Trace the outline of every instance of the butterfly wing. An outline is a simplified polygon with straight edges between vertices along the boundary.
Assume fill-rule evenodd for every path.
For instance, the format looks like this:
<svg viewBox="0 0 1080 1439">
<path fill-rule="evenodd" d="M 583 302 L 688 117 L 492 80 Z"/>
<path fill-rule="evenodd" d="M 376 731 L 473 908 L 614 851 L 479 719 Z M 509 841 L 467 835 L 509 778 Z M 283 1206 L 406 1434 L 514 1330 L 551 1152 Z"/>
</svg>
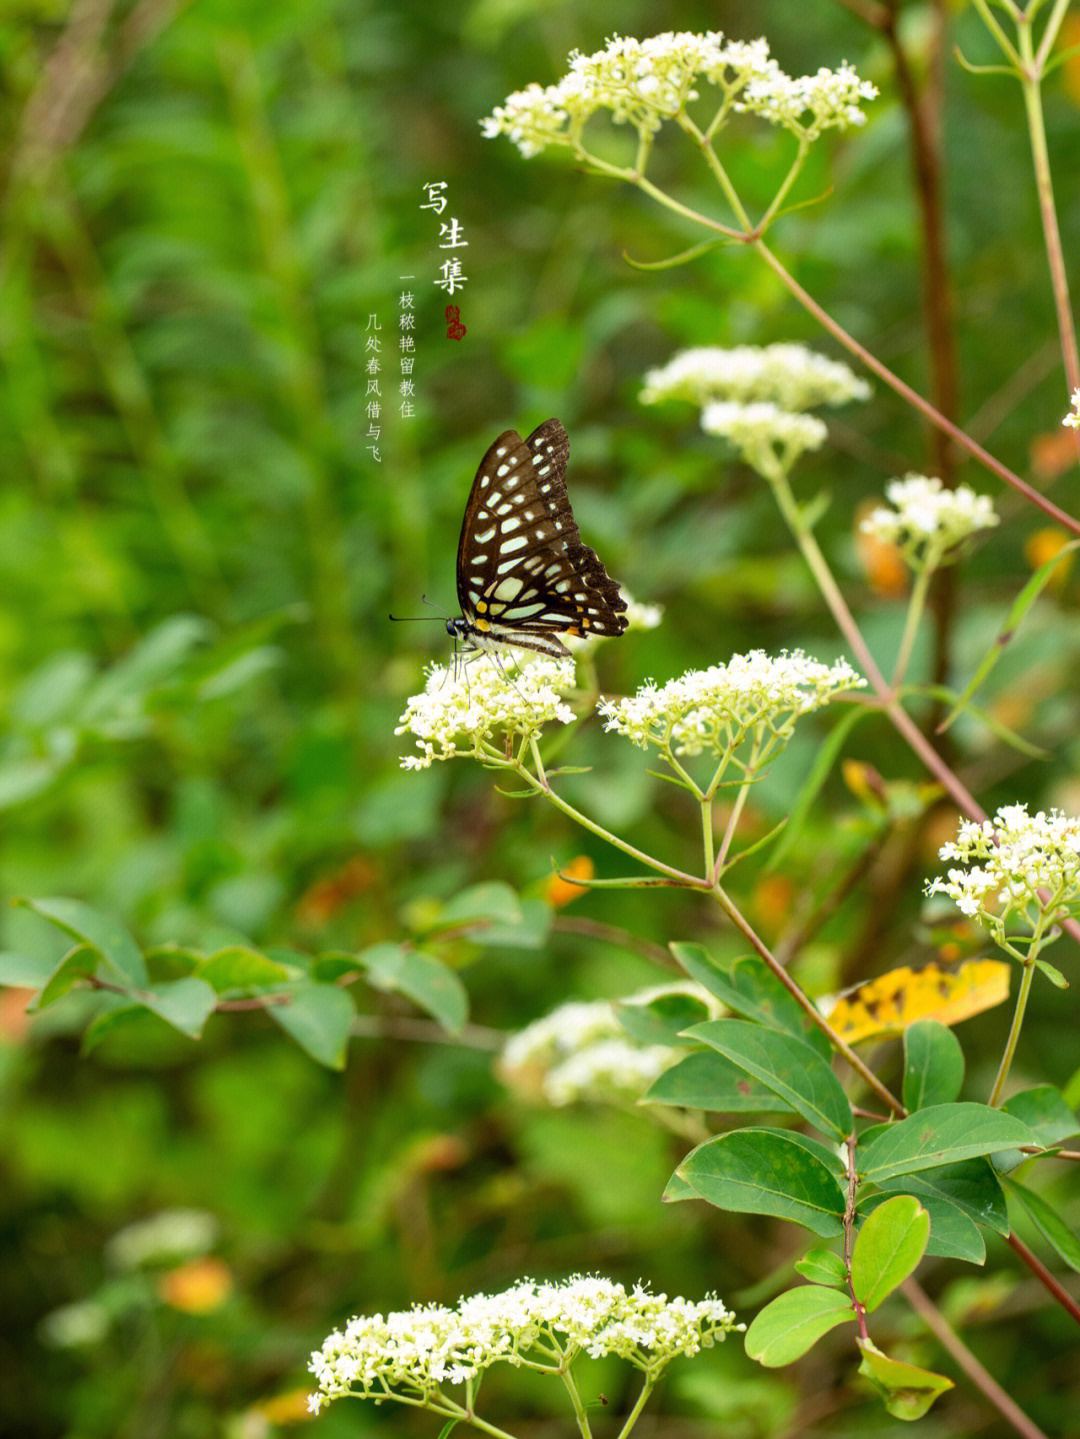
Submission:
<svg viewBox="0 0 1080 1439">
<path fill-rule="evenodd" d="M 458 597 L 471 639 L 482 649 L 489 644 L 513 644 L 558 656 L 568 653 L 556 636 L 561 633 L 619 635 L 626 629 L 626 602 L 593 549 L 583 544 L 571 509 L 565 481 L 570 442 L 560 421 L 550 418 L 523 441 L 515 430 L 502 433 L 484 456 L 470 492 L 458 547 L 457 578 Z"/>
</svg>

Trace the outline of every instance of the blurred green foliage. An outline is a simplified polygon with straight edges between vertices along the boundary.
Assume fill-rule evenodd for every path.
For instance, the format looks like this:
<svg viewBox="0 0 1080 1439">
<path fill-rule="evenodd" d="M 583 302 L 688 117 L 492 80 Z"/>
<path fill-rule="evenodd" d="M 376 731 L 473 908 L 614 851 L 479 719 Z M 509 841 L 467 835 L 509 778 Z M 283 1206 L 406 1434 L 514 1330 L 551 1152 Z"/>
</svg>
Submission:
<svg viewBox="0 0 1080 1439">
<path fill-rule="evenodd" d="M 455 542 L 468 482 L 494 434 L 558 415 L 571 434 L 573 499 L 581 530 L 638 598 L 667 606 L 664 627 L 602 653 L 603 684 L 618 691 L 759 645 L 835 655 L 841 646 L 759 483 L 723 458 L 686 413 L 641 410 L 640 376 L 681 346 L 821 338 L 750 255 L 724 248 L 657 276 L 624 263 L 673 255 L 701 238 L 635 193 L 481 138 L 478 121 L 514 88 L 559 77 L 569 50 L 677 26 L 768 39 L 789 72 L 848 59 L 883 88 L 866 131 L 816 153 L 796 199 L 831 193 L 779 227 L 784 260 L 841 321 L 919 389 L 926 389 L 917 229 L 905 132 L 886 53 L 843 5 L 717 4 L 431 4 L 13 0 L 0 20 L 3 203 L 0 221 L 0 659 L 4 896 L 74 896 L 122 922 L 145 953 L 170 945 L 194 955 L 361 953 L 418 935 L 465 886 L 502 880 L 522 896 L 540 937 L 534 945 L 455 940 L 437 953 L 467 988 L 473 1025 L 458 1039 L 419 1019 L 406 985 L 350 987 L 363 1023 L 340 1073 L 317 1063 L 260 1011 L 212 1014 L 196 1042 L 153 1015 L 107 1030 L 84 1058 L 78 1040 L 105 1000 L 76 987 L 26 1028 L 17 991 L 0 1010 L 1 1426 L 22 1436 L 257 1436 L 300 1421 L 306 1353 L 347 1316 L 590 1267 L 695 1298 L 709 1288 L 747 1309 L 768 1297 L 759 1280 L 785 1259 L 782 1230 L 657 1199 L 686 1146 L 633 1113 L 531 1110 L 511 1101 L 491 1071 L 496 1040 L 567 997 L 620 996 L 657 975 L 632 942 L 580 929 L 539 902 L 551 860 L 589 853 L 600 874 L 622 873 L 612 855 L 541 809 L 500 798 L 475 766 L 403 774 L 393 725 L 427 658 L 446 656 L 441 627 L 389 625 L 427 593 L 452 607 Z M 978 438 L 1024 473 L 1033 436 L 1056 429 L 1065 397 L 1017 93 L 954 69 L 946 127 L 948 233 L 959 296 L 964 403 Z M 1052 765 L 993 748 L 966 721 L 955 728 L 983 797 L 1076 803 L 1076 580 L 1045 603 L 982 697 L 1055 754 Z M 662 1401 L 694 1434 L 881 1433 L 881 1411 L 849 1389 L 850 1355 L 841 1340 L 815 1351 L 813 1370 L 765 1375 L 732 1343 L 674 1371 Z M 1049 1434 L 1065 1434 L 1080 1402 L 1075 1340 L 1062 1316 L 1025 1320 L 1040 1298 L 995 1254 L 995 1292 L 939 1263 L 932 1283 L 987 1365 Z M 926 464 L 919 425 L 881 392 L 801 468 L 803 494 L 830 496 L 818 533 L 862 604 L 879 654 L 895 650 L 901 607 L 872 597 L 853 556 L 853 511 L 892 474 Z M 911 817 L 890 817 L 889 865 L 850 896 L 802 958 L 820 991 L 912 956 L 919 881 L 933 857 Z M 680 861 L 696 844 L 685 814 L 631 747 L 581 735 L 566 795 Z M 767 936 L 781 930 L 799 888 L 819 890 L 860 855 L 873 822 L 834 774 L 785 869 L 792 889 L 748 864 L 738 895 Z M 1040 520 L 1005 501 L 1006 523 L 967 568 L 953 635 L 957 673 L 966 678 L 1030 570 L 1022 548 Z M 400 418 L 390 382 L 378 464 L 364 447 L 368 317 L 394 336 L 403 274 L 417 293 L 416 417 Z M 655 942 L 698 937 L 732 953 L 733 940 L 686 895 L 594 892 L 569 912 Z M 421 187 L 439 179 L 467 236 L 462 343 L 446 341 L 436 224 Z M 1037 993 L 1025 1045 L 1061 1084 L 1076 1064 L 1074 1001 Z M 178 1208 L 213 1216 L 213 1236 L 132 1259 L 115 1239 L 137 1221 Z M 763 833 L 790 809 L 818 743 L 811 724 L 763 785 L 748 824 Z M 546 1435 L 559 1401 L 542 1384 L 492 1379 L 490 1411 Z M 340 1404 L 317 1423 L 323 1435 L 434 1431 L 423 1417 Z M 67 943 L 40 913 L 4 911 L 4 947 L 58 963 Z M 782 142 L 749 134 L 729 162 L 743 193 L 768 197 Z M 922 778 L 890 731 L 860 725 L 858 753 L 891 780 Z M 665 143 L 655 177 L 694 204 L 713 205 L 707 177 Z M 1067 254 L 1080 253 L 1080 168 L 1060 162 L 1055 176 Z M 1049 92 L 1051 158 L 1066 162 L 1076 138 L 1076 100 Z M 980 1411 L 956 1411 L 951 1432 L 1005 1433 Z M 597 1365 L 595 1386 L 619 1413 L 623 1373 Z M 992 1015 L 969 1025 L 969 1068 L 979 1077 L 978 1032 L 1004 1023 Z M 898 1345 L 918 1363 L 930 1346 L 901 1322 Z M 960 42 L 988 59 L 961 15 Z M 917 48 L 922 6 L 904 9 Z"/>
</svg>

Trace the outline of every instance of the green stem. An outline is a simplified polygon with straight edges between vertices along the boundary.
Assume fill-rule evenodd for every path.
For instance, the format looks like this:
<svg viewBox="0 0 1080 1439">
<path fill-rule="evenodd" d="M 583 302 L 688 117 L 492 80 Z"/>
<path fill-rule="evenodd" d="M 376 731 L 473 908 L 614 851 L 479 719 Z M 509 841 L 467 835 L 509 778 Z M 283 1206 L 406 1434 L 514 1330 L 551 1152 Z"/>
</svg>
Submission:
<svg viewBox="0 0 1080 1439">
<path fill-rule="evenodd" d="M 754 228 L 747 212 L 724 167 L 711 145 L 712 126 L 708 133 L 703 133 L 690 117 L 684 114 L 677 121 L 699 148 L 707 165 L 717 182 L 744 232 L 749 234 Z"/>
<path fill-rule="evenodd" d="M 389 1389 L 385 1397 L 406 1406 L 424 1410 L 445 1418 L 464 1422 L 496 1439 L 517 1439 L 513 1434 L 494 1425 L 474 1414 L 440 1393 L 438 1404 L 426 1398 L 412 1398 Z M 366 1395 L 357 1394 L 346 1396 L 364 1400 Z"/>
<path fill-rule="evenodd" d="M 811 1020 L 828 1038 L 831 1046 L 840 1054 L 893 1114 L 903 1118 L 907 1111 L 852 1049 L 832 1028 L 809 998 L 778 961 L 718 883 L 711 891 L 732 924 L 742 933 Z"/>
<path fill-rule="evenodd" d="M 645 1406 L 659 1377 L 647 1374 L 640 1394 L 618 1435 L 616 1439 L 627 1439 Z"/>
<path fill-rule="evenodd" d="M 794 297 L 821 326 L 896 393 L 986 468 L 1069 532 L 1080 535 L 1080 520 L 1063 511 L 992 455 L 890 370 L 825 311 L 796 280 L 760 237 L 744 237 Z"/>
<path fill-rule="evenodd" d="M 1016 1049 L 1035 969 L 1033 959 L 1030 955 L 1023 963 L 1023 971 L 1012 1022 L 999 1070 L 988 1100 L 990 1107 L 996 1107 L 1000 1103 L 1003 1090 L 1009 1074 Z"/>
<path fill-rule="evenodd" d="M 811 531 L 806 525 L 785 475 L 767 475 L 780 508 L 838 626 L 851 648 L 876 694 L 883 712 L 927 769 L 953 798 L 960 810 L 970 818 L 981 822 L 987 816 L 959 778 L 939 756 L 929 741 L 904 709 L 878 667 Z"/>
<path fill-rule="evenodd" d="M 579 1431 L 584 1439 L 591 1439 L 591 1432 L 586 1409 L 569 1368 L 565 1368 L 560 1371 L 560 1376 L 570 1397 Z"/>
<path fill-rule="evenodd" d="M 708 881 L 714 876 L 714 842 L 712 806 L 713 802 L 710 797 L 702 797 L 701 802 L 704 866 L 704 875 Z"/>
<path fill-rule="evenodd" d="M 891 687 L 894 691 L 898 689 L 906 673 L 918 627 L 924 611 L 930 582 L 934 571 L 930 565 L 926 565 L 916 571 L 908 606 L 906 618 L 891 682 Z"/>
<path fill-rule="evenodd" d="M 524 766 L 515 764 L 511 767 L 528 784 L 539 793 L 543 794 L 557 809 L 587 830 L 646 866 L 689 888 L 701 889 L 705 887 L 701 879 L 667 865 L 640 850 L 604 828 L 572 806 L 552 789 L 545 773 L 536 738 L 532 736 L 531 751 L 536 770 L 536 775 Z"/>
<path fill-rule="evenodd" d="M 799 140 L 799 150 L 787 175 L 779 187 L 773 199 L 758 225 L 758 231 L 761 235 L 766 231 L 779 210 L 787 194 L 797 179 L 802 170 L 809 151 L 810 142 L 804 137 Z"/>
<path fill-rule="evenodd" d="M 1036 187 L 1067 382 L 1070 393 L 1080 386 L 1080 361 L 1070 301 L 1068 282 L 1054 197 L 1041 96 L 1041 81 L 1048 39 L 1052 39 L 1067 7 L 1059 2 L 1057 21 L 1052 16 L 1037 56 L 1032 53 L 1032 37 L 1030 23 L 1022 23 L 1019 29 L 1020 47 L 1024 62 L 1021 73 L 1021 85 L 1029 133 Z M 1074 432 L 1074 441 L 1080 448 L 1080 432 Z"/>
</svg>

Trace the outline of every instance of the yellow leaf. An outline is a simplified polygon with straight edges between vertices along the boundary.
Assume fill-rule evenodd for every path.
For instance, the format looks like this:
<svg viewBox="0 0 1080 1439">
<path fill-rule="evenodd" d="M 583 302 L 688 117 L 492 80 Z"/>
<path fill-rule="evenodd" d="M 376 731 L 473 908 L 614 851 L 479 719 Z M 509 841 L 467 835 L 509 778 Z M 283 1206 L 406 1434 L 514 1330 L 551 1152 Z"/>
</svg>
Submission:
<svg viewBox="0 0 1080 1439">
<path fill-rule="evenodd" d="M 1005 1001 L 1008 997 L 1010 968 L 1008 962 L 988 960 L 967 960 L 953 970 L 933 961 L 918 970 L 903 966 L 843 993 L 828 1013 L 829 1025 L 848 1043 L 900 1034 L 917 1020 L 932 1019 L 950 1026 Z"/>
</svg>

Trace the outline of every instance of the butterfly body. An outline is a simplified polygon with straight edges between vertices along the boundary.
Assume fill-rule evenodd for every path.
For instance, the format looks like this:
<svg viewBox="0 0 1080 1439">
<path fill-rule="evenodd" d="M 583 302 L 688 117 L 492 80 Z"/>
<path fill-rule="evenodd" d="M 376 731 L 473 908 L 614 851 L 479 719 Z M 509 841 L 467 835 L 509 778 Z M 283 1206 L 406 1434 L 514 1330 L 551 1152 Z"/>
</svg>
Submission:
<svg viewBox="0 0 1080 1439">
<path fill-rule="evenodd" d="M 626 628 L 626 602 L 595 552 L 581 541 L 565 485 L 570 442 L 560 421 L 550 418 L 524 440 L 514 431 L 506 431 L 493 442 L 480 464 L 466 506 L 457 555 L 457 589 L 462 615 L 447 621 L 447 630 L 466 653 L 498 650 L 510 644 L 561 659 L 570 653 L 558 635 L 621 635 Z"/>
</svg>

